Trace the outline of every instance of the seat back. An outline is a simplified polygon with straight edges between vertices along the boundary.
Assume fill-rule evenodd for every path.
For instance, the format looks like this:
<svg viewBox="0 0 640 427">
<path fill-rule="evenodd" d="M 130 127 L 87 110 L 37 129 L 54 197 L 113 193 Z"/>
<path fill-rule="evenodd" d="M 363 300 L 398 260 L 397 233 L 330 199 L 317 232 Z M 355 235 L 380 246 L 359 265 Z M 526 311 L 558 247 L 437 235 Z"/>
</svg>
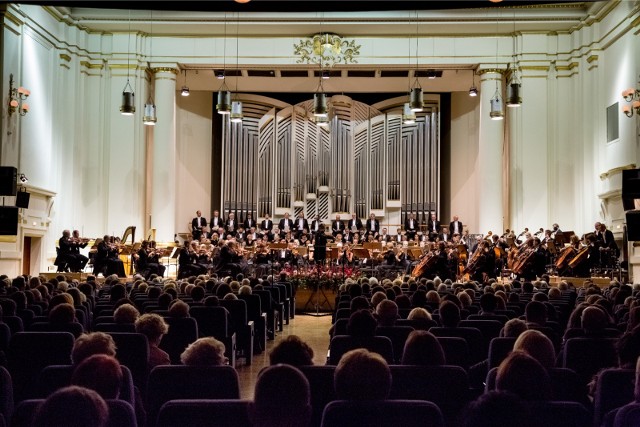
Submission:
<svg viewBox="0 0 640 427">
<path fill-rule="evenodd" d="M 248 408 L 251 401 L 243 400 L 231 400 L 227 399 L 211 400 L 194 399 L 190 400 L 173 400 L 164 404 L 160 410 L 156 427 L 171 427 L 202 426 L 211 425 L 213 421 L 217 427 L 252 427 L 248 414 Z"/>
<path fill-rule="evenodd" d="M 109 415 L 107 427 L 137 427 L 137 423 L 134 409 L 128 402 L 121 400 L 115 400 L 107 399 L 106 401 L 109 411 Z M 12 418 L 11 423 L 12 427 L 31 427 L 39 407 L 46 400 L 42 399 L 30 399 L 22 402 L 17 406 Z M 65 408 L 72 414 L 72 408 Z"/>
<path fill-rule="evenodd" d="M 323 366 L 311 365 L 298 367 L 308 380 L 310 385 L 312 413 L 312 421 L 311 425 L 315 427 L 321 424 L 323 410 L 328 403 L 337 399 L 334 386 L 334 380 L 335 366 Z"/>
<path fill-rule="evenodd" d="M 147 337 L 141 333 L 108 332 L 113 338 L 117 348 L 116 353 L 116 357 L 121 364 L 127 366 L 131 372 L 134 383 L 141 390 L 145 390 L 149 366 L 149 350 Z"/>
<path fill-rule="evenodd" d="M 107 333 L 116 332 L 120 332 L 135 333 L 135 324 L 129 324 L 107 323 L 98 323 L 94 328 L 95 331 L 103 332 Z"/>
<path fill-rule="evenodd" d="M 57 390 L 70 385 L 74 369 L 73 365 L 53 365 L 45 367 L 41 372 L 38 380 L 39 386 L 39 393 L 38 397 L 45 398 Z M 134 398 L 134 386 L 131 371 L 126 366 L 121 365 L 123 377 L 119 395 L 119 399 L 135 405 Z"/>
<path fill-rule="evenodd" d="M 376 328 L 376 336 L 386 336 L 391 340 L 393 347 L 394 363 L 399 363 L 402 358 L 406 341 L 409 335 L 414 329 L 409 326 L 385 326 Z"/>
<path fill-rule="evenodd" d="M 576 402 L 540 401 L 538 402 L 529 402 L 531 413 L 541 426 L 550 427 L 582 427 L 592 425 L 593 421 L 588 410 L 581 404 Z"/>
<path fill-rule="evenodd" d="M 37 322 L 32 324 L 29 328 L 30 331 L 41 332 L 68 332 L 72 334 L 76 338 L 80 336 L 84 332 L 84 328 L 81 323 L 75 322 L 63 324 L 54 324 L 47 322 Z"/>
<path fill-rule="evenodd" d="M 153 369 L 149 375 L 147 405 L 149 422 L 153 425 L 162 405 L 170 400 L 181 399 L 240 399 L 238 374 L 234 368 L 230 366 L 197 367 L 187 366 L 158 366 Z"/>
<path fill-rule="evenodd" d="M 342 356 L 348 351 L 359 348 L 365 348 L 368 350 L 379 354 L 390 364 L 394 363 L 393 345 L 390 339 L 382 336 L 378 336 L 363 338 L 357 338 L 347 335 L 343 335 L 341 336 L 335 336 L 331 339 L 329 363 L 331 365 L 337 365 Z"/>
<path fill-rule="evenodd" d="M 447 365 L 452 365 L 459 366 L 466 370 L 469 366 L 470 362 L 469 348 L 467 343 L 463 338 L 455 337 L 437 337 L 438 340 L 444 352 Z"/>
<path fill-rule="evenodd" d="M 588 400 L 587 398 L 586 389 L 575 372 L 569 369 L 563 368 L 548 368 L 547 371 L 550 378 L 552 390 L 552 400 L 557 401 L 566 401 L 586 404 Z M 498 367 L 495 367 L 490 369 L 487 375 L 485 383 L 485 391 L 487 392 L 496 389 L 496 380 Z"/>
<path fill-rule="evenodd" d="M 600 372 L 597 378 L 594 400 L 594 422 L 600 425 L 600 423 L 608 412 L 614 409 L 622 406 L 634 400 L 635 372 L 633 369 L 628 369 L 610 368 Z"/>
<path fill-rule="evenodd" d="M 562 359 L 563 363 L 562 366 L 573 370 L 579 375 L 582 382 L 586 385 L 596 373 L 602 369 L 617 366 L 617 355 L 615 347 L 616 339 L 602 338 L 572 338 L 566 341 Z"/>
<path fill-rule="evenodd" d="M 503 326 L 501 322 L 497 320 L 462 320 L 459 325 L 461 327 L 470 327 L 478 329 L 482 333 L 485 340 L 488 348 L 488 344 L 493 338 L 498 337 Z"/>
<path fill-rule="evenodd" d="M 497 337 L 492 339 L 489 345 L 488 354 L 488 359 L 489 369 L 496 367 L 506 358 L 513 349 L 516 339 L 512 337 Z"/>
<path fill-rule="evenodd" d="M 197 321 L 199 334 L 202 337 L 212 336 L 220 340 L 224 340 L 229 336 L 228 317 L 228 311 L 223 307 L 194 306 L 190 308 L 190 316 Z"/>
<path fill-rule="evenodd" d="M 483 335 L 477 328 L 467 327 L 435 327 L 428 330 L 437 337 L 456 337 L 464 339 L 466 341 L 469 351 L 470 363 L 476 363 L 486 359 L 487 355 L 488 344 Z"/>
<path fill-rule="evenodd" d="M 164 320 L 169 326 L 169 330 L 167 334 L 163 336 L 159 347 L 169 354 L 172 364 L 180 364 L 180 356 L 187 346 L 198 339 L 198 326 L 196 320 L 192 318 L 174 318 L 168 317 Z"/>
<path fill-rule="evenodd" d="M 338 400 L 329 403 L 324 409 L 321 426 L 326 427 L 377 426 L 387 426 L 396 425 L 406 427 L 428 426 L 433 427 L 444 427 L 443 417 L 438 407 L 431 402 L 416 400 L 392 400 L 368 402 L 364 401 L 352 401 Z"/>
<path fill-rule="evenodd" d="M 40 371 L 45 367 L 52 365 L 71 364 L 71 353 L 74 342 L 74 336 L 68 332 L 19 332 L 12 337 L 8 353 L 8 367 L 13 381 L 14 395 L 16 402 L 32 397 L 37 389 L 36 384 Z"/>
<path fill-rule="evenodd" d="M 640 403 L 631 403 L 626 405 L 619 409 L 615 417 L 614 422 L 614 427 L 623 427 L 636 426 L 640 425 Z"/>
<path fill-rule="evenodd" d="M 14 400 L 12 380 L 8 370 L 0 366 L 0 413 L 8 423 L 10 419 L 12 413 L 14 409 Z"/>
<path fill-rule="evenodd" d="M 448 425 L 457 425 L 457 418 L 469 401 L 469 380 L 466 372 L 459 366 L 397 366 L 390 366 L 392 377 L 392 384 L 389 399 L 396 399 L 421 400 L 431 401 L 439 407 Z"/>
</svg>

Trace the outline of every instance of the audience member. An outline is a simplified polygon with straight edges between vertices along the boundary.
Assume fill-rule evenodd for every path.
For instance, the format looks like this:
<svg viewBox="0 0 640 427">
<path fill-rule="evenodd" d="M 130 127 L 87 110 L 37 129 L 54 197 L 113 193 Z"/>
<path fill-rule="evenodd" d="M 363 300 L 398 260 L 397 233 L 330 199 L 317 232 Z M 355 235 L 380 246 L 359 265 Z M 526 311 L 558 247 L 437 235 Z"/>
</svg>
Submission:
<svg viewBox="0 0 640 427">
<path fill-rule="evenodd" d="M 73 364 L 77 365 L 90 356 L 97 354 L 102 354 L 114 357 L 116 354 L 116 344 L 111 336 L 102 332 L 92 332 L 94 333 L 83 334 L 75 340 L 71 356 Z"/>
<path fill-rule="evenodd" d="M 113 316 L 115 323 L 120 324 L 134 324 L 140 315 L 139 311 L 131 304 L 126 303 L 122 305 L 115 309 Z"/>
<path fill-rule="evenodd" d="M 515 351 L 521 351 L 537 360 L 543 367 L 548 368 L 554 367 L 556 358 L 555 351 L 552 341 L 548 337 L 538 330 L 528 330 L 519 335 L 515 343 L 513 349 Z"/>
<path fill-rule="evenodd" d="M 271 351 L 269 355 L 270 363 L 271 365 L 286 364 L 298 367 L 301 366 L 313 365 L 313 358 L 314 354 L 313 349 L 296 335 L 289 335 L 278 343 Z"/>
<path fill-rule="evenodd" d="M 224 355 L 225 350 L 225 346 L 223 343 L 212 337 L 207 337 L 203 338 L 199 338 L 188 346 L 181 355 L 180 359 L 183 365 L 190 366 L 199 366 L 203 367 L 208 366 L 217 366 L 225 364 L 227 360 Z"/>
<path fill-rule="evenodd" d="M 149 370 L 153 369 L 153 367 L 161 365 L 170 365 L 170 356 L 158 347 L 163 337 L 168 331 L 168 326 L 162 317 L 157 314 L 151 313 L 149 314 L 145 314 L 136 320 L 135 327 L 137 333 L 141 333 L 147 337 L 149 349 Z"/>
<path fill-rule="evenodd" d="M 534 358 L 520 351 L 513 351 L 498 367 L 496 378 L 496 389 L 500 391 L 507 391 L 515 394 L 527 401 L 549 400 L 551 397 L 551 383 L 550 378 L 544 367 Z"/>
<path fill-rule="evenodd" d="M 445 354 L 437 338 L 430 332 L 422 330 L 415 330 L 410 333 L 405 344 L 401 364 L 406 365 L 438 366 L 445 364 Z"/>
<path fill-rule="evenodd" d="M 249 416 L 254 427 L 305 427 L 309 425 L 311 419 L 310 386 L 305 376 L 296 368 L 292 366 L 279 364 L 265 368 L 259 375 L 255 387 L 254 399 L 249 408 Z"/>
<path fill-rule="evenodd" d="M 37 410 L 32 426 L 37 427 L 106 427 L 109 413 L 107 405 L 103 398 L 96 392 L 86 388 L 75 386 L 70 386 L 60 389 L 49 396 Z"/>
<path fill-rule="evenodd" d="M 391 385 L 391 372 L 384 358 L 377 353 L 373 353 L 365 349 L 355 349 L 344 354 L 340 360 L 335 370 L 334 377 L 334 386 L 338 399 L 351 400 L 383 400 L 387 398 L 389 394 Z"/>
<path fill-rule="evenodd" d="M 123 377 L 121 365 L 114 357 L 103 354 L 96 354 L 85 359 L 75 368 L 71 380 L 71 384 L 87 388 L 95 391 L 104 399 L 117 399 L 121 388 Z"/>
</svg>

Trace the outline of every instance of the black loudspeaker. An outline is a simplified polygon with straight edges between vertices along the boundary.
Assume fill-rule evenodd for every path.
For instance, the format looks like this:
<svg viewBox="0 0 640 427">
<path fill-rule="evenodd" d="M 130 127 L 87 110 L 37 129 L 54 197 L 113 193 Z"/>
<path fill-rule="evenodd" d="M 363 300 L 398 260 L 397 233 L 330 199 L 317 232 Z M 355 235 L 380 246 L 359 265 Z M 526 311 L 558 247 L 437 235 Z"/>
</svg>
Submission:
<svg viewBox="0 0 640 427">
<path fill-rule="evenodd" d="M 29 193 L 25 191 L 21 191 L 17 193 L 15 203 L 16 207 L 21 208 L 27 209 L 29 207 L 30 193 Z"/>
<path fill-rule="evenodd" d="M 622 198 L 624 210 L 629 210 L 638 209 L 636 201 L 640 199 L 640 169 L 622 170 Z"/>
<path fill-rule="evenodd" d="M 18 207 L 9 206 L 2 206 L 0 209 L 0 235 L 17 235 L 18 227 Z"/>
<path fill-rule="evenodd" d="M 0 196 L 15 196 L 17 192 L 17 169 L 14 167 L 0 167 Z"/>
<path fill-rule="evenodd" d="M 640 211 L 632 211 L 626 212 L 627 240 L 630 241 L 640 241 Z"/>
</svg>

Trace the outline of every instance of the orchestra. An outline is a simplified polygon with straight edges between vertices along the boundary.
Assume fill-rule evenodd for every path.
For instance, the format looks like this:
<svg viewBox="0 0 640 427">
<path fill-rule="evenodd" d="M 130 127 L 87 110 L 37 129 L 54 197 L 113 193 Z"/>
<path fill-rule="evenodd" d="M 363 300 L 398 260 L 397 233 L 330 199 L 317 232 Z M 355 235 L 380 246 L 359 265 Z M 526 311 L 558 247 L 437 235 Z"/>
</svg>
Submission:
<svg viewBox="0 0 640 427">
<path fill-rule="evenodd" d="M 317 215 L 309 224 L 302 211 L 292 220 L 288 212 L 276 223 L 266 214 L 262 221 L 255 221 L 249 213 L 236 218 L 235 212 L 226 212 L 226 221 L 216 210 L 208 224 L 198 209 L 191 223 L 192 241 L 186 240 L 177 253 L 178 278 L 215 273 L 234 276 L 240 273 L 262 275 L 291 266 L 296 268 L 318 264 L 370 269 L 377 275 L 391 277 L 408 273 L 415 277 L 485 281 L 497 278 L 532 280 L 545 274 L 586 277 L 595 272 L 619 268 L 619 251 L 612 232 L 599 222 L 595 224 L 594 231 L 580 237 L 572 233 L 563 233 L 557 223 L 546 229 L 541 227 L 532 235 L 527 227 L 518 234 L 513 230 L 507 230 L 502 234 L 489 231 L 486 235 L 471 235 L 457 216 L 443 226 L 433 213 L 424 222 L 417 219 L 414 213 L 407 213 L 402 227 L 397 228 L 395 235 L 390 235 L 372 212 L 365 222 L 352 213 L 348 221 L 342 221 L 338 215 L 326 224 Z M 125 276 L 121 255 L 122 247 L 117 237 L 105 236 L 95 244 L 94 274 Z M 152 275 L 165 276 L 166 267 L 161 260 L 169 255 L 171 248 L 159 249 L 153 240 L 145 240 L 133 251 L 132 259 L 136 272 L 148 279 Z M 71 271 L 82 271 L 88 259 L 78 251 L 87 246 L 90 239 L 80 238 L 77 229 L 72 235 L 66 229 L 59 241 L 59 255 L 56 264 Z"/>
</svg>

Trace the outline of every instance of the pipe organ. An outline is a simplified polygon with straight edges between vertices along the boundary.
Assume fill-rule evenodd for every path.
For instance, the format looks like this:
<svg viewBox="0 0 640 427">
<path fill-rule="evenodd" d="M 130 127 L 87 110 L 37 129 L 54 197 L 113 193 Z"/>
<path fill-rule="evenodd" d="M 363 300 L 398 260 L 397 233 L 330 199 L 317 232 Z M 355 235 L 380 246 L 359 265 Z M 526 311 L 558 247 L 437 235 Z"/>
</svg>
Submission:
<svg viewBox="0 0 640 427">
<path fill-rule="evenodd" d="M 330 115 L 328 125 L 319 127 L 312 114 L 313 101 L 309 100 L 298 104 L 285 106 L 279 100 L 268 106 L 264 98 L 254 102 L 249 94 L 242 98 L 245 115 L 242 123 L 231 123 L 227 115 L 223 120 L 223 160 L 222 205 L 226 216 L 230 211 L 235 212 L 238 220 L 242 222 L 250 211 L 256 219 L 265 215 L 282 216 L 286 211 L 296 215 L 302 211 L 307 218 L 333 219 L 334 214 L 355 212 L 362 219 L 372 211 L 379 217 L 393 216 L 403 222 L 407 214 L 413 212 L 420 223 L 426 221 L 432 211 L 438 213 L 439 199 L 439 115 L 437 102 L 428 104 L 424 112 L 418 113 L 415 124 L 405 125 L 402 121 L 402 104 L 391 100 L 388 107 L 380 110 L 342 95 L 330 97 Z"/>
</svg>

